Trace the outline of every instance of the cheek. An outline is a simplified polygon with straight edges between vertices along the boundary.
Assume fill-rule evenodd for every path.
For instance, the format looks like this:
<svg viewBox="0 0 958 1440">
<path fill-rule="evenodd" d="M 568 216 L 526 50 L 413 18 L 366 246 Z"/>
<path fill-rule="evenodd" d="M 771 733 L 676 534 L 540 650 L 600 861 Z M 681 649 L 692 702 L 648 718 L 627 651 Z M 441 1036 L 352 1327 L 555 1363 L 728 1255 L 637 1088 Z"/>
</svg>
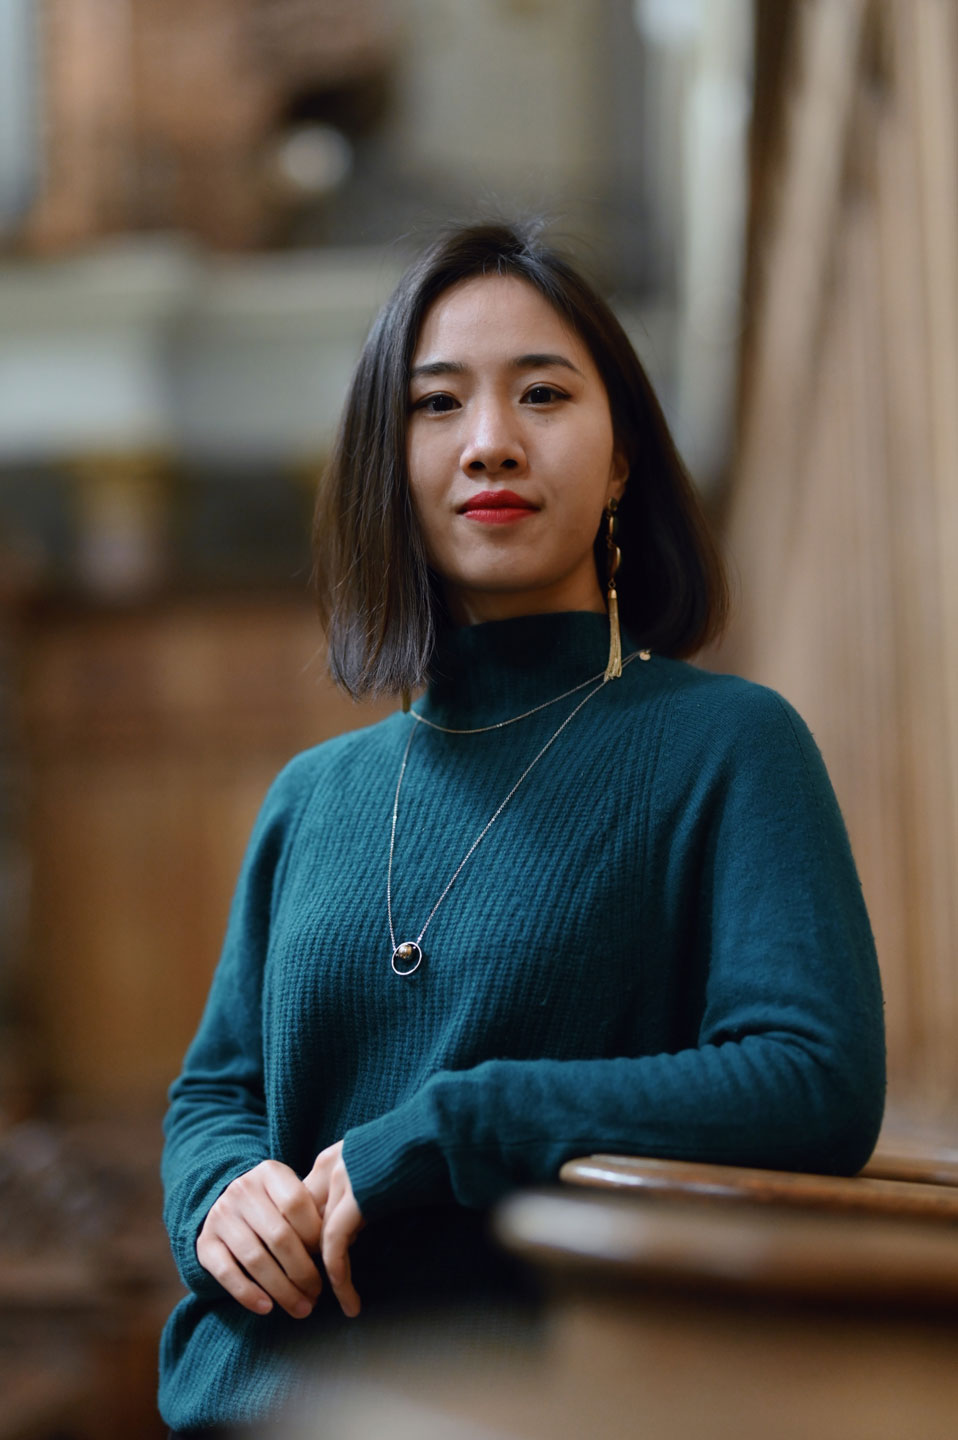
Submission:
<svg viewBox="0 0 958 1440">
<path fill-rule="evenodd" d="M 600 514 L 606 503 L 610 493 L 610 487 L 616 471 L 613 440 L 610 427 L 598 421 L 590 433 L 581 437 L 580 454 L 581 460 L 576 469 L 576 501 L 580 512 Z"/>
<path fill-rule="evenodd" d="M 421 503 L 436 495 L 441 481 L 442 470 L 434 438 L 430 435 L 414 432 L 407 441 L 406 454 L 406 462 L 408 481 L 414 505 Z"/>
<path fill-rule="evenodd" d="M 435 563 L 442 548 L 441 508 L 435 484 L 430 482 L 429 472 L 423 461 L 421 448 L 410 446 L 407 451 L 407 471 L 410 502 L 430 563 Z"/>
</svg>

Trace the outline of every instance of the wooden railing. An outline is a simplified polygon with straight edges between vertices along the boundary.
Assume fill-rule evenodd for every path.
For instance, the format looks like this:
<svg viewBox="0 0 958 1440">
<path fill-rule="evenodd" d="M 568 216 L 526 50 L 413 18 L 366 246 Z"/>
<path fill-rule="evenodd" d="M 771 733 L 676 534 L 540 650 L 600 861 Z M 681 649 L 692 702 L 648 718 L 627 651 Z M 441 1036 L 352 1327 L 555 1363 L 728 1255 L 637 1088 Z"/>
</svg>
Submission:
<svg viewBox="0 0 958 1440">
<path fill-rule="evenodd" d="M 776 1171 L 651 1158 L 599 1154 L 567 1162 L 561 1172 L 561 1179 L 570 1184 L 650 1197 L 731 1201 L 796 1210 L 824 1211 L 829 1213 L 903 1217 L 913 1219 L 943 1219 L 958 1224 L 958 1165 L 946 1183 L 928 1183 L 924 1177 L 890 1178 L 879 1160 L 875 1169 L 854 1178 Z"/>
</svg>

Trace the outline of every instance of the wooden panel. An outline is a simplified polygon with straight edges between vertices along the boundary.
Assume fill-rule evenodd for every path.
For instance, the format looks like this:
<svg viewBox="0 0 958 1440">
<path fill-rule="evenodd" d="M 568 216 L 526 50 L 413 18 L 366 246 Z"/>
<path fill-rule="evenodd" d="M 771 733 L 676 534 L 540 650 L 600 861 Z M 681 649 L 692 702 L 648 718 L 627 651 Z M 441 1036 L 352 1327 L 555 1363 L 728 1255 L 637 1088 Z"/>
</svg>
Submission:
<svg viewBox="0 0 958 1440">
<path fill-rule="evenodd" d="M 844 155 L 865 6 L 861 0 L 816 0 L 799 8 L 790 67 L 801 75 L 803 88 L 787 85 L 782 93 L 785 116 L 783 149 L 788 161 L 769 188 L 778 223 L 764 230 L 752 263 L 758 270 L 761 296 L 753 321 L 748 353 L 749 397 L 736 472 L 737 522 L 745 531 L 749 566 L 762 576 L 756 585 L 769 593 L 777 587 L 791 519 L 787 481 L 809 438 L 804 412 L 817 369 L 812 362 L 821 321 L 835 219 L 840 200 Z M 769 457 L 773 455 L 779 480 L 776 504 L 768 504 Z M 749 617 L 759 654 L 762 614 L 759 607 Z"/>
<path fill-rule="evenodd" d="M 937 660 L 943 694 L 947 745 L 940 754 L 936 810 L 940 818 L 949 873 L 947 927 L 951 948 L 936 944 L 924 963 L 930 1002 L 923 1027 L 934 1099 L 944 1108 L 958 1100 L 956 1069 L 958 1025 L 958 889 L 953 882 L 958 864 L 958 574 L 954 563 L 958 536 L 958 192 L 958 98 L 954 79 L 958 70 L 958 11 L 949 0 L 925 0 L 914 8 L 913 86 L 919 167 L 919 202 L 923 243 L 921 255 L 925 279 L 925 311 L 929 353 L 929 456 L 934 489 L 935 534 L 937 539 L 941 650 Z"/>
<path fill-rule="evenodd" d="M 954 1364 L 955 1324 L 904 1313 L 899 1322 L 876 1324 L 871 1317 L 839 1307 L 785 1307 L 698 1291 L 637 1286 L 612 1294 L 587 1266 L 572 1274 L 543 1258 L 538 1268 L 550 1298 L 547 1324 L 524 1345 L 514 1340 L 508 1357 L 476 1342 L 458 1344 L 442 1320 L 403 1348 L 401 1337 L 354 1373 L 324 1381 L 320 1363 L 310 1404 L 287 1434 L 290 1440 L 319 1440 L 326 1435 L 369 1436 L 389 1433 L 426 1440 L 643 1440 L 811 1440 L 953 1440 L 958 1393 L 958 1371 Z"/>
<path fill-rule="evenodd" d="M 860 7 L 810 0 L 801 8 L 782 98 L 784 121 L 778 185 L 763 186 L 772 203 L 758 222 L 752 273 L 756 303 L 742 399 L 739 455 L 728 496 L 726 534 L 741 594 L 727 642 L 712 662 L 771 684 L 798 705 L 821 746 L 844 811 L 875 930 L 887 1002 L 890 1132 L 920 1131 L 928 1143 L 953 1144 L 958 1136 L 958 634 L 958 231 L 958 9 L 948 0 L 889 0 Z"/>
<path fill-rule="evenodd" d="M 899 711 L 903 910 L 903 949 L 897 962 L 883 953 L 890 1022 L 902 1044 L 893 1054 L 903 1083 L 919 1091 L 926 1066 L 925 1029 L 933 1003 L 925 975 L 951 930 L 951 883 L 940 858 L 948 849 L 939 799 L 949 744 L 939 672 L 942 654 L 934 486 L 929 457 L 928 352 L 923 268 L 914 260 L 922 248 L 914 110 L 914 27 L 910 4 L 889 6 L 888 59 L 890 86 L 876 132 L 877 217 L 881 275 L 875 310 L 885 317 L 881 342 L 888 385 L 882 431 L 890 475 L 892 570 L 890 586 L 895 602 L 892 638 Z"/>
<path fill-rule="evenodd" d="M 356 707 L 324 678 L 320 633 L 305 601 L 233 603 L 200 601 L 138 611 L 39 616 L 28 630 L 25 699 L 32 764 L 31 820 L 33 863 L 31 940 L 26 969 L 38 1040 L 36 1063 L 46 1085 L 80 1105 L 159 1106 L 199 1017 L 219 950 L 232 889 L 253 820 L 273 775 L 297 751 L 394 708 Z"/>
</svg>

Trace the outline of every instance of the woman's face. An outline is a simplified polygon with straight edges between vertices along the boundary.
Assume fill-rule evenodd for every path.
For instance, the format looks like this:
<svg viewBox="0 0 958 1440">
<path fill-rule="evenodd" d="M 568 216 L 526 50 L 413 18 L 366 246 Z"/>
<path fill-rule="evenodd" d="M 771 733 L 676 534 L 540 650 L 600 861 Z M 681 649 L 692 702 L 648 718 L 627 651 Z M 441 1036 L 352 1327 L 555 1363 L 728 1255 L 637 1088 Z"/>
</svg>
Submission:
<svg viewBox="0 0 958 1440">
<path fill-rule="evenodd" d="M 615 448 L 607 393 L 587 348 L 534 287 L 515 277 L 489 276 L 462 281 L 439 297 L 427 312 L 411 364 L 407 459 L 412 502 L 425 539 L 429 562 L 443 582 L 450 613 L 459 624 L 558 610 L 604 610 L 603 589 L 596 573 L 592 547 L 607 503 L 621 495 L 628 469 Z"/>
</svg>

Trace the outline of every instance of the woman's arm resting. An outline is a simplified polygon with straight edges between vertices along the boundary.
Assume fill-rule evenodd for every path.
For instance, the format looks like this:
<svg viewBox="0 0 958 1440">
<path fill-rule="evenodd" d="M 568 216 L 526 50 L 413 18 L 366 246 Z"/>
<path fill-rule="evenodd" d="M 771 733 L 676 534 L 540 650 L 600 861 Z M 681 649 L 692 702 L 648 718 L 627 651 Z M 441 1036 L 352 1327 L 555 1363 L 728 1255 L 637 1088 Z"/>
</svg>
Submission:
<svg viewBox="0 0 958 1440">
<path fill-rule="evenodd" d="M 515 1185 L 553 1182 L 565 1160 L 598 1150 L 774 1168 L 852 1173 L 868 1158 L 880 1122 L 881 1106 L 866 1076 L 860 1089 L 844 1075 L 830 1072 L 828 1061 L 792 1037 L 767 1034 L 660 1056 L 572 1061 L 539 1060 L 489 1061 L 468 1071 L 436 1073 L 418 1094 L 394 1111 L 346 1134 L 345 1157 L 359 1203 L 370 1222 L 393 1209 L 429 1200 L 449 1187 L 460 1204 L 476 1207 L 492 1204 Z"/>
</svg>

